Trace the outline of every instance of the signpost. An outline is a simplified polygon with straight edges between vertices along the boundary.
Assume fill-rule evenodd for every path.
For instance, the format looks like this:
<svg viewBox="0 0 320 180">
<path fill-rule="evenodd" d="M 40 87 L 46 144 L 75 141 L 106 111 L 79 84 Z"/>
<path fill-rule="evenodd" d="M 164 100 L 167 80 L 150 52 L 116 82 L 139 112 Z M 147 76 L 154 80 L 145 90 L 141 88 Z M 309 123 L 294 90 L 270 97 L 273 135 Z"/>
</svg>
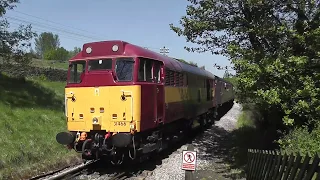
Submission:
<svg viewBox="0 0 320 180">
<path fill-rule="evenodd" d="M 194 150 L 194 147 L 191 145 L 190 144 L 187 148 L 187 151 L 183 151 L 182 156 L 182 170 L 185 170 L 185 180 L 193 180 L 193 173 L 196 169 L 196 162 L 197 154 Z"/>
</svg>

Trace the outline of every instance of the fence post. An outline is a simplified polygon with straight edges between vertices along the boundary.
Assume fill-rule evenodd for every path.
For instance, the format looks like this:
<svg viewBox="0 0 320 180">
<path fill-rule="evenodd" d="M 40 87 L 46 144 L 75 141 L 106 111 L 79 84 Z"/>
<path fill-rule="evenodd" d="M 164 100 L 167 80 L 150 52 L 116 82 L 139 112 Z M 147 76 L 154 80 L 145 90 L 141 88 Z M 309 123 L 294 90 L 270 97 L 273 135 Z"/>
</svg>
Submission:
<svg viewBox="0 0 320 180">
<path fill-rule="evenodd" d="M 189 170 L 185 170 L 185 180 L 194 180 L 193 174 L 194 176 L 194 171 Z M 194 151 L 194 147 L 191 143 L 189 146 L 188 144 L 187 151 Z M 183 156 L 182 158 L 184 158 Z"/>
</svg>

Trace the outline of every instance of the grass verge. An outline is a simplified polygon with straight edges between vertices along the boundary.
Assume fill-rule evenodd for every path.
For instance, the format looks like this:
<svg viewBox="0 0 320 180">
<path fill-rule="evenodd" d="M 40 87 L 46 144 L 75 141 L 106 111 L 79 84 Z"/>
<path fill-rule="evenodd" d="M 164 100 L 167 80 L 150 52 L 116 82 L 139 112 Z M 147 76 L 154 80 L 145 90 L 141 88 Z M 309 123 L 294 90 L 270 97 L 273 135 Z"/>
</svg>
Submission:
<svg viewBox="0 0 320 180">
<path fill-rule="evenodd" d="M 0 176 L 4 179 L 18 179 L 29 178 L 37 174 L 63 166 L 67 166 L 71 163 L 76 163 L 79 159 L 77 154 L 72 151 L 71 152 L 56 142 L 55 137 L 56 133 L 66 130 L 66 126 L 63 103 L 64 95 L 64 82 L 58 82 L 41 81 L 38 79 L 29 80 L 13 78 L 0 74 L 0 115 L 1 119 L 0 124 L 0 152 Z"/>
<path fill-rule="evenodd" d="M 274 149 L 275 147 L 274 140 L 276 132 L 274 128 L 270 127 L 262 126 L 260 123 L 261 117 L 258 111 L 254 107 L 254 105 L 244 105 L 241 113 L 237 121 L 237 128 L 228 135 L 230 144 L 230 150 L 227 158 L 225 158 L 225 162 L 229 164 L 231 169 L 239 171 L 232 176 L 234 178 L 241 178 L 245 177 L 246 168 L 247 162 L 247 154 L 248 149 Z"/>
</svg>

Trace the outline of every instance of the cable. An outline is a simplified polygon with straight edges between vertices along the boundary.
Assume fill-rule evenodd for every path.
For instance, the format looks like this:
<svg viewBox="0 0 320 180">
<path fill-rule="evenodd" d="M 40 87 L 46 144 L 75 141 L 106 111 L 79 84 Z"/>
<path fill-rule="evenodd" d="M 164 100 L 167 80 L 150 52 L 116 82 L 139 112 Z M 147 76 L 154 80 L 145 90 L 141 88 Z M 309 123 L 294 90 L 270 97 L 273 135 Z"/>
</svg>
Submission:
<svg viewBox="0 0 320 180">
<path fill-rule="evenodd" d="M 64 34 L 58 32 L 57 34 L 56 32 L 54 33 L 59 35 L 59 37 L 62 37 L 66 39 L 75 40 L 81 42 L 87 41 L 87 39 L 83 39 L 82 37 L 82 39 L 77 37 L 71 37 L 70 35 L 68 36 Z M 43 28 L 36 27 L 32 27 L 32 30 L 38 34 L 42 33 L 43 32 L 47 32 L 47 29 Z M 17 25 L 15 26 L 10 25 L 10 27 L 16 28 L 20 27 L 18 26 L 21 25 L 21 24 L 13 22 L 9 23 L 12 24 Z"/>
<path fill-rule="evenodd" d="M 57 31 L 63 32 L 74 35 L 81 37 L 87 38 L 90 39 L 99 39 L 101 38 L 97 38 L 84 35 L 68 31 L 51 26 L 44 25 L 38 22 L 35 22 L 21 19 L 7 16 L 7 18 L 12 20 L 21 22 L 26 23 L 33 24 L 31 25 L 36 25 L 41 27 L 50 28 L 50 30 L 55 29 Z"/>
<path fill-rule="evenodd" d="M 99 35 L 95 33 L 93 33 L 88 31 L 73 27 L 69 26 L 56 22 L 50 20 L 44 19 L 40 17 L 35 16 L 25 13 L 15 10 L 12 10 L 18 13 L 23 14 L 27 16 L 32 17 L 43 20 L 49 22 L 56 24 L 59 24 L 63 26 L 78 30 L 84 32 L 91 33 L 89 34 L 94 34 Z"/>
<path fill-rule="evenodd" d="M 95 40 L 99 39 L 100 40 L 105 38 L 98 37 L 94 37 L 81 34 L 74 32 L 67 31 L 66 29 L 63 29 L 52 26 L 53 25 L 48 25 L 48 23 L 38 22 L 40 21 L 27 20 L 23 18 L 19 17 L 20 18 L 16 17 L 6 16 L 8 18 L 12 20 L 22 22 L 27 23 L 38 26 L 46 28 L 48 28 L 49 31 L 53 31 L 51 30 L 54 29 L 57 31 L 58 31 L 76 36 L 87 38 L 91 40 Z M 56 24 L 78 30 L 83 32 L 87 32 L 91 34 L 97 34 L 88 31 L 73 27 L 69 26 L 53 21 L 48 20 L 43 18 L 31 15 L 26 13 L 20 12 L 16 10 L 12 10 L 14 11 L 21 14 L 31 17 L 32 17 Z M 151 47 L 144 47 L 148 49 L 159 50 L 159 48 Z M 78 40 L 80 39 L 75 39 Z M 71 39 L 70 37 L 69 39 Z"/>
</svg>

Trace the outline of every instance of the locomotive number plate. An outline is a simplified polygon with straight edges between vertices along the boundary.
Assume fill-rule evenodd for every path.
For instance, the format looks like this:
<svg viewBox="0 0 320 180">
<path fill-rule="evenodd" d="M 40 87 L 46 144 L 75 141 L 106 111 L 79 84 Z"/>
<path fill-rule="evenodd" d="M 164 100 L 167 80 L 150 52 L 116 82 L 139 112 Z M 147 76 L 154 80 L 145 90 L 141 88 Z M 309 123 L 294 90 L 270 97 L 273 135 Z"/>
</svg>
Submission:
<svg viewBox="0 0 320 180">
<path fill-rule="evenodd" d="M 126 122 L 114 122 L 114 126 L 126 126 Z"/>
</svg>

